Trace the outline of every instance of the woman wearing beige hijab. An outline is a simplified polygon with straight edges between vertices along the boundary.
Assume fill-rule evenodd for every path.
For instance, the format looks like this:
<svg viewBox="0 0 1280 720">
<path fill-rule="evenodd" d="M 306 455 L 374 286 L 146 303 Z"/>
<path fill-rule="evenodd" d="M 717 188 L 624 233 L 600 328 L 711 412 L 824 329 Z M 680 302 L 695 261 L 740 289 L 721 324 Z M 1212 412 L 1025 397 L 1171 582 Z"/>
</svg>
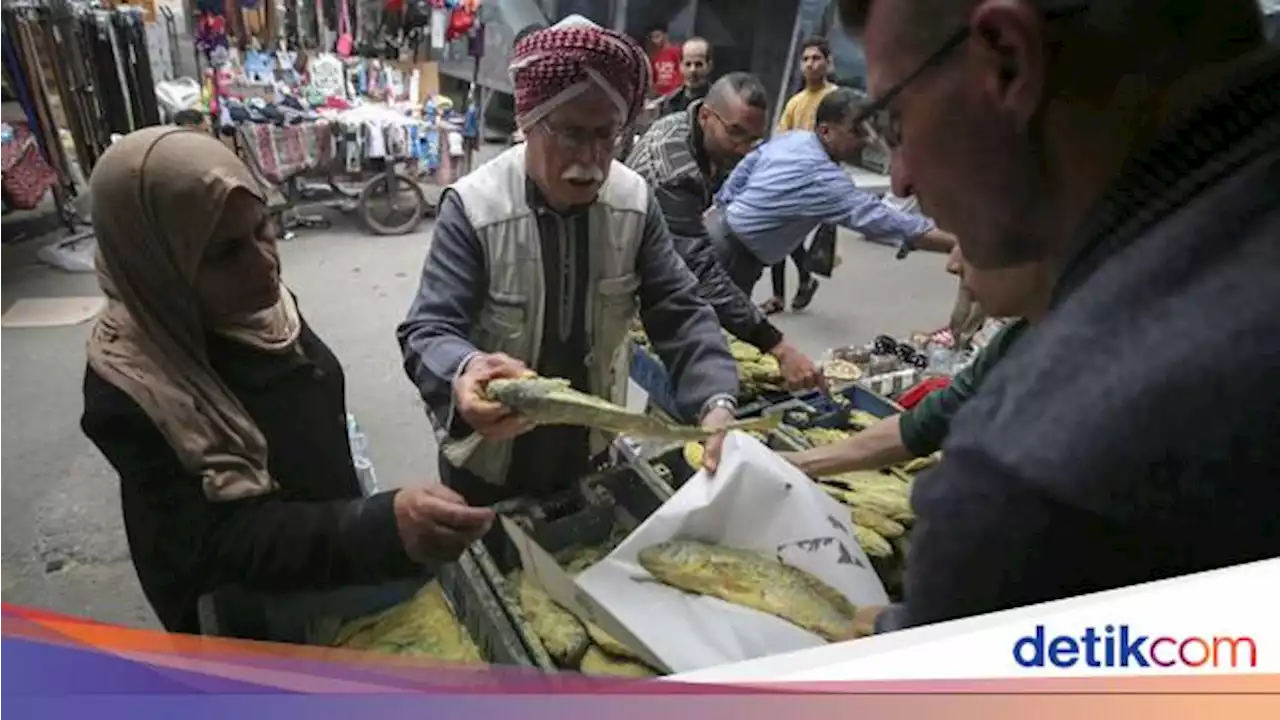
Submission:
<svg viewBox="0 0 1280 720">
<path fill-rule="evenodd" d="M 224 587 L 270 592 L 330 589 L 421 576 L 425 564 L 453 559 L 492 523 L 492 511 L 468 507 L 457 495 L 436 484 L 362 497 L 350 452 L 345 425 L 344 377 L 337 359 L 305 323 L 291 294 L 281 285 L 273 229 L 259 188 L 238 158 L 217 140 L 188 128 L 164 127 L 136 131 L 113 144 L 95 167 L 91 180 L 94 223 L 99 244 L 98 274 L 109 304 L 90 334 L 81 427 L 120 474 L 124 521 L 132 557 L 144 591 L 165 628 L 177 632 L 198 632 L 197 605 L 200 596 Z"/>
</svg>

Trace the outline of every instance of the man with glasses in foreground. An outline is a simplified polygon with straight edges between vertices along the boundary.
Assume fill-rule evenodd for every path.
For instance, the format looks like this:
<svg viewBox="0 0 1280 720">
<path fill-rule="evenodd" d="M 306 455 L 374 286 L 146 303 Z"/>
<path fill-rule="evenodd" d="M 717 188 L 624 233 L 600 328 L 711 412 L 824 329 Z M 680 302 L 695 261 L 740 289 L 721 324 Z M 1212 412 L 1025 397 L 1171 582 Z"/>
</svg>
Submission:
<svg viewBox="0 0 1280 720">
<path fill-rule="evenodd" d="M 817 386 L 821 377 L 814 362 L 788 341 L 753 303 L 749 293 L 737 286 L 720 266 L 702 219 L 725 175 L 761 138 L 766 128 L 767 94 L 758 77 L 737 71 L 718 79 L 704 100 L 697 100 L 685 111 L 664 117 L 654 124 L 638 142 L 626 163 L 651 185 L 671 231 L 677 251 L 698 278 L 700 295 L 714 308 L 722 326 L 733 335 L 776 358 L 786 382 L 795 389 Z"/>
<path fill-rule="evenodd" d="M 893 148 L 892 175 L 896 194 L 916 194 L 927 213 L 959 235 L 965 260 L 983 270 L 1046 262 L 1055 281 L 1048 314 L 1004 360 L 954 418 L 940 465 L 916 479 L 911 501 L 918 518 L 906 564 L 904 604 L 877 616 L 880 631 L 944 621 L 1280 556 L 1280 482 L 1280 178 L 1280 56 L 1265 44 L 1257 0 L 952 0 L 840 0 L 843 22 L 864 35 L 875 124 Z"/>
<path fill-rule="evenodd" d="M 868 192 L 859 190 L 841 164 L 856 161 L 870 138 L 863 124 L 857 121 L 862 102 L 853 91 L 843 87 L 827 94 L 817 108 L 814 132 L 798 130 L 775 137 L 749 154 L 738 164 L 715 198 L 716 205 L 706 216 L 706 226 L 722 265 L 737 285 L 749 294 L 766 267 L 782 262 L 821 224 L 839 225 L 860 233 L 868 240 L 896 245 L 902 250 L 921 249 L 948 254 L 955 245 L 955 237 L 940 230 L 927 218 L 895 210 Z"/>
<path fill-rule="evenodd" d="M 611 158 L 616 138 L 634 119 L 649 89 L 648 61 L 642 49 L 626 36 L 576 19 L 529 35 L 517 45 L 513 63 L 516 109 L 526 140 L 468 174 L 444 193 L 417 296 L 398 332 L 406 371 L 425 401 L 441 447 L 441 481 L 480 507 L 514 496 L 544 496 L 571 485 L 592 470 L 592 459 L 608 449 L 608 437 L 585 428 L 561 426 L 530 427 L 521 417 L 481 396 L 486 382 L 528 372 L 570 380 L 574 388 L 624 404 L 628 380 L 628 329 L 637 312 L 673 379 L 683 420 L 714 428 L 731 422 L 738 385 L 736 366 L 711 308 L 699 299 L 694 276 L 675 251 L 660 209 L 642 177 Z M 707 447 L 718 455 L 721 436 Z"/>
</svg>

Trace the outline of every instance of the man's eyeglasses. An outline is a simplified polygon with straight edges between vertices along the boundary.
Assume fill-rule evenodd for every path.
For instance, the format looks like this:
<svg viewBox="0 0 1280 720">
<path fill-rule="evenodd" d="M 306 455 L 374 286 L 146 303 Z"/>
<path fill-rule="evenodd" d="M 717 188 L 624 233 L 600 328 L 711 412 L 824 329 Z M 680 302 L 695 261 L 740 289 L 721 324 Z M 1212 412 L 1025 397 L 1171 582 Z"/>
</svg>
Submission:
<svg viewBox="0 0 1280 720">
<path fill-rule="evenodd" d="M 543 122 L 542 127 L 556 142 L 559 147 L 567 151 L 576 153 L 590 150 L 606 152 L 613 152 L 622 128 L 600 128 L 588 130 L 579 127 L 555 128 L 549 123 Z"/>
<path fill-rule="evenodd" d="M 757 145 L 763 138 L 735 123 L 730 123 L 719 113 L 713 108 L 707 106 L 708 111 L 713 115 L 725 130 L 728 135 L 730 140 L 735 143 Z"/>
<path fill-rule="evenodd" d="M 911 84 L 930 70 L 942 64 L 953 50 L 961 46 L 969 37 L 972 31 L 968 24 L 953 33 L 913 71 L 865 108 L 855 120 L 855 127 L 865 121 L 891 150 L 901 145 L 901 124 L 899 116 L 890 107 L 894 100 Z M 1087 10 L 1091 4 L 1089 0 L 1046 0 L 1038 4 L 1043 8 L 1042 16 L 1047 20 L 1061 19 Z"/>
</svg>

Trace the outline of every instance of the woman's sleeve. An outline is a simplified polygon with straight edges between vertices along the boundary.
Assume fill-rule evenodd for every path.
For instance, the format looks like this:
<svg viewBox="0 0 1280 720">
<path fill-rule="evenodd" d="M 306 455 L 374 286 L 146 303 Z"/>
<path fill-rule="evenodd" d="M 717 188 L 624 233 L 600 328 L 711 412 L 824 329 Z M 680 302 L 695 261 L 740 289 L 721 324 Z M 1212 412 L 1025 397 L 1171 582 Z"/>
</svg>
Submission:
<svg viewBox="0 0 1280 720">
<path fill-rule="evenodd" d="M 212 502 L 205 497 L 200 479 L 185 470 L 171 447 L 147 417 L 129 413 L 83 421 L 83 429 L 120 475 L 124 516 L 135 561 L 181 572 L 201 593 L 230 583 L 261 590 L 309 590 L 403 578 L 422 572 L 422 567 L 409 559 L 399 538 L 393 508 L 395 490 L 365 498 L 324 501 L 301 500 L 282 490 L 267 496 L 227 502 Z"/>
</svg>

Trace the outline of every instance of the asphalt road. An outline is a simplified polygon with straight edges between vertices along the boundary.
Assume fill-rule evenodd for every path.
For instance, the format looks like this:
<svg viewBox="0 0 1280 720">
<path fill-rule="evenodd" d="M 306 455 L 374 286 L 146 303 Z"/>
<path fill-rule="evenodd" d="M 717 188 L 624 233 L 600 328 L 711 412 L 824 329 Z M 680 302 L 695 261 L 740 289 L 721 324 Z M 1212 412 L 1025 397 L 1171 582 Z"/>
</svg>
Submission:
<svg viewBox="0 0 1280 720">
<path fill-rule="evenodd" d="M 4 601 L 132 626 L 155 627 L 156 622 L 137 585 L 120 519 L 117 477 L 78 427 L 87 325 L 52 329 L 5 329 L 0 337 L 3 360 L 2 519 Z M 341 359 L 347 372 L 348 403 L 371 439 L 371 452 L 382 486 L 398 486 L 434 478 L 434 441 L 416 394 L 404 375 L 394 331 L 414 294 L 431 231 L 427 223 L 415 234 L 399 237 L 366 236 L 351 220 L 340 218 L 331 231 L 304 231 L 281 247 L 285 280 L 298 294 L 307 319 Z M 932 330 L 947 322 L 957 282 L 944 272 L 942 256 L 918 254 L 897 262 L 891 249 L 867 243 L 842 230 L 840 241 L 843 262 L 834 280 L 827 280 L 806 312 L 779 316 L 778 324 L 804 351 L 817 355 L 832 346 L 867 341 L 881 332 L 903 335 L 916 330 Z M 18 298 L 97 294 L 93 275 L 75 275 L 34 264 L 34 244 L 4 248 L 2 290 L 5 309 Z M 758 300 L 768 294 L 767 279 L 757 289 Z"/>
</svg>

